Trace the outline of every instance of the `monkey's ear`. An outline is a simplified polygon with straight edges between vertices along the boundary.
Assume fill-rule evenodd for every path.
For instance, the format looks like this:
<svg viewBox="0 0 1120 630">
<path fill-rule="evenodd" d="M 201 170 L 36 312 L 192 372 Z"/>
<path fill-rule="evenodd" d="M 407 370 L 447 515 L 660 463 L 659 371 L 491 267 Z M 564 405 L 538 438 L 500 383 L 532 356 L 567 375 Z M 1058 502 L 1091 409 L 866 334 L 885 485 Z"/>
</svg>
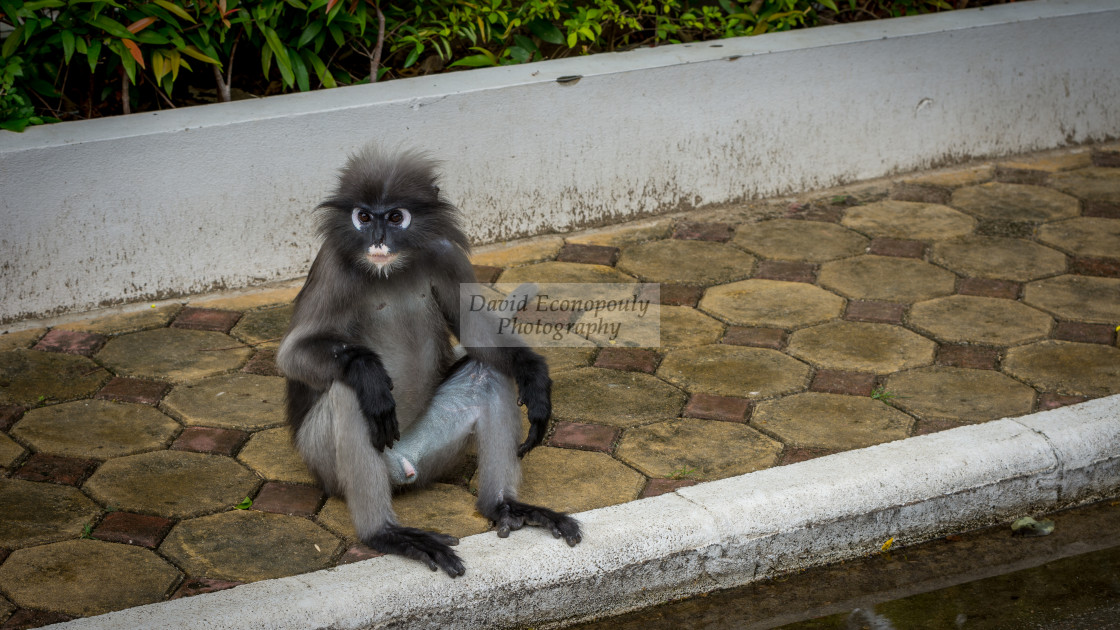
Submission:
<svg viewBox="0 0 1120 630">
<path fill-rule="evenodd" d="M 440 191 L 440 187 L 437 185 L 432 184 L 432 189 L 434 194 L 438 195 Z"/>
</svg>

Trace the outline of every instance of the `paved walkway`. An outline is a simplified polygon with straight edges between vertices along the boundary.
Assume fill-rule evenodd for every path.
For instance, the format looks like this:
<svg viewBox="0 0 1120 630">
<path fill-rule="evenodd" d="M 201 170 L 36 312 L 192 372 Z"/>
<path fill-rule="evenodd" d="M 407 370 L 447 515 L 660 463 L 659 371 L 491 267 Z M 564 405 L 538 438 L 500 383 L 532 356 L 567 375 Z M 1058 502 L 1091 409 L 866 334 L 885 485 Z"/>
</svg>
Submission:
<svg viewBox="0 0 1120 630">
<path fill-rule="evenodd" d="M 654 348 L 546 348 L 554 376 L 555 420 L 551 435 L 524 460 L 523 499 L 574 512 L 631 501 L 685 486 L 944 429 L 1048 409 L 1120 392 L 1120 145 L 1029 156 L 799 196 L 488 247 L 474 256 L 481 282 L 660 282 L 661 346 Z M 0 335 L 0 624 L 28 627 L 335 566 L 375 555 L 355 541 L 343 502 L 323 496 L 290 446 L 282 415 L 283 387 L 272 360 L 299 283 L 263 291 L 196 299 Z M 399 496 L 395 506 L 404 524 L 465 536 L 488 530 L 488 523 L 474 511 L 470 462 L 441 484 Z"/>
</svg>

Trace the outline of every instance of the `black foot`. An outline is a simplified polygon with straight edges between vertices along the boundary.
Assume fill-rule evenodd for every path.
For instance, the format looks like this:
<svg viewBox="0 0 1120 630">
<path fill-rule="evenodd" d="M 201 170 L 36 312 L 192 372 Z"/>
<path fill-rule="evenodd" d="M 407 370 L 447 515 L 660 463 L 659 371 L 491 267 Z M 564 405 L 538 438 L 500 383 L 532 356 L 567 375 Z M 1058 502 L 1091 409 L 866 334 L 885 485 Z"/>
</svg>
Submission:
<svg viewBox="0 0 1120 630">
<path fill-rule="evenodd" d="M 424 562 L 433 572 L 442 567 L 452 578 L 465 574 L 465 567 L 460 559 L 450 546 L 458 544 L 458 538 L 433 532 L 395 525 L 388 525 L 379 532 L 363 542 L 370 547 L 382 553 L 399 555 Z"/>
<path fill-rule="evenodd" d="M 548 529 L 557 538 L 563 538 L 569 546 L 574 546 L 581 541 L 581 533 L 578 521 L 565 514 L 544 508 L 510 500 L 503 503 L 492 509 L 487 515 L 495 524 L 498 536 L 503 538 L 508 537 L 511 531 L 520 529 L 526 524 Z"/>
</svg>

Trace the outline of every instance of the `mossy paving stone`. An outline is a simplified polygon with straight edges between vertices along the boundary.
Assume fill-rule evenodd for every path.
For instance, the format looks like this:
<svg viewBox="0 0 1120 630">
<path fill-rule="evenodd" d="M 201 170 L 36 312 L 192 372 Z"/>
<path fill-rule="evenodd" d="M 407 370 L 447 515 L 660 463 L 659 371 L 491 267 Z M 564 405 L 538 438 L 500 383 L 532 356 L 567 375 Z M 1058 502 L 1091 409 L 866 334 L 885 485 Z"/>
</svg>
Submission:
<svg viewBox="0 0 1120 630">
<path fill-rule="evenodd" d="M 522 481 L 518 497 L 521 501 L 559 511 L 574 513 L 627 502 L 637 498 L 646 482 L 645 477 L 605 453 L 583 451 L 542 446 L 536 448 L 522 459 Z"/>
<path fill-rule="evenodd" d="M 822 222 L 782 219 L 778 219 L 740 226 L 731 242 L 737 246 L 761 257 L 769 259 L 793 261 L 822 262 L 852 256 L 864 252 L 868 244 L 868 238 L 839 225 Z"/>
<path fill-rule="evenodd" d="M 623 249 L 617 264 L 618 268 L 644 281 L 649 282 L 707 286 L 724 283 L 744 278 L 750 275 L 756 261 L 754 257 L 735 248 L 721 243 L 689 240 L 669 239 L 628 246 Z"/>
<path fill-rule="evenodd" d="M 174 304 L 123 313 L 117 313 L 59 325 L 59 329 L 108 335 L 114 335 L 163 327 L 168 325 L 181 308 L 179 304 Z"/>
<path fill-rule="evenodd" d="M 651 477 L 658 478 L 680 477 L 701 480 L 715 480 L 748 473 L 773 466 L 781 454 L 782 444 L 743 424 L 686 418 L 669 420 L 626 430 L 616 451 L 616 457 Z"/>
<path fill-rule="evenodd" d="M 1074 219 L 1041 225 L 1038 230 L 1038 240 L 1078 256 L 1120 258 L 1120 219 L 1093 217 L 1079 217 Z"/>
<path fill-rule="evenodd" d="M 16 350 L 7 352 L 0 352 L 0 403 L 10 403 L 30 407 L 42 403 L 51 403 L 89 397 L 113 376 L 86 357 L 60 353 L 25 350 Z"/>
<path fill-rule="evenodd" d="M 1032 409 L 1035 392 L 1029 387 L 996 371 L 935 366 L 893 374 L 886 380 L 885 389 L 892 396 L 889 403 L 916 416 L 921 420 L 946 419 L 967 423 L 975 423 L 1029 413 Z"/>
<path fill-rule="evenodd" d="M 876 323 L 842 321 L 822 325 L 797 331 L 791 335 L 787 351 L 792 355 L 827 369 L 883 374 L 933 363 L 936 346 L 934 342 L 899 326 Z"/>
<path fill-rule="evenodd" d="M 620 247 L 652 240 L 665 238 L 669 236 L 673 224 L 671 220 L 666 219 L 652 222 L 629 223 L 605 229 L 591 231 L 567 237 L 567 243 Z"/>
<path fill-rule="evenodd" d="M 316 480 L 309 471 L 292 443 L 289 428 L 282 427 L 258 432 L 252 435 L 236 458 L 266 479 L 293 483 L 316 484 Z"/>
<path fill-rule="evenodd" d="M 73 457 L 102 460 L 164 448 L 183 427 L 151 406 L 95 400 L 82 400 L 30 410 L 12 429 L 12 434 L 30 443 L 36 451 Z"/>
<path fill-rule="evenodd" d="M 194 307 L 235 311 L 242 311 L 275 305 L 292 303 L 302 287 L 302 283 L 294 282 L 287 286 L 283 286 L 271 289 L 253 291 L 232 295 L 221 295 L 191 299 L 190 306 Z"/>
<path fill-rule="evenodd" d="M 554 417 L 561 420 L 592 423 L 620 427 L 632 426 L 664 417 L 673 417 L 679 414 L 685 403 L 686 395 L 678 389 L 649 374 L 598 368 L 578 368 L 555 375 L 552 389 Z"/>
<path fill-rule="evenodd" d="M 189 426 L 202 426 L 253 431 L 282 425 L 285 420 L 284 413 L 285 387 L 283 378 L 251 374 L 235 373 L 178 385 L 165 397 L 161 405 L 163 409 Z"/>
<path fill-rule="evenodd" d="M 25 453 L 25 449 L 6 434 L 0 433 L 0 476 L 3 476 L 4 469 L 10 469 L 17 460 Z"/>
<path fill-rule="evenodd" d="M 914 304 L 909 314 L 909 321 L 911 325 L 944 341 L 960 343 L 975 343 L 1002 346 L 1016 345 L 1045 338 L 1053 325 L 1053 319 L 1043 312 L 1012 300 L 970 296 L 954 295 Z"/>
<path fill-rule="evenodd" d="M 901 303 L 908 303 L 954 293 L 956 277 L 953 273 L 920 260 L 870 255 L 863 255 L 857 257 L 823 264 L 818 277 L 820 285 L 850 298 Z"/>
<path fill-rule="evenodd" d="M 233 337 L 241 341 L 259 348 L 278 348 L 281 339 L 287 331 L 294 308 L 293 304 L 280 307 L 248 312 L 244 314 L 230 332 Z"/>
<path fill-rule="evenodd" d="M 84 539 L 60 542 L 14 551 L 0 567 L 0 587 L 21 607 L 59 612 L 73 616 L 90 616 L 162 601 L 183 577 L 177 569 L 150 550 L 136 546 Z"/>
<path fill-rule="evenodd" d="M 777 437 L 784 443 L 792 447 L 837 450 L 849 450 L 908 437 L 913 424 L 912 418 L 880 401 L 867 397 L 811 392 L 806 392 L 774 400 L 763 401 L 757 405 L 752 414 L 751 424 Z"/>
<path fill-rule="evenodd" d="M 951 238 L 971 234 L 977 225 L 976 219 L 944 205 L 888 200 L 848 209 L 840 224 L 873 237 L 884 237 L 925 241 Z"/>
<path fill-rule="evenodd" d="M 148 453 L 113 459 L 103 464 L 86 482 L 84 488 L 93 497 L 104 504 L 123 510 L 174 518 L 185 518 L 232 507 L 254 492 L 260 483 L 260 478 L 229 457 L 182 451 L 157 451 Z"/>
<path fill-rule="evenodd" d="M 598 350 L 594 347 L 534 347 L 533 350 L 545 358 L 552 373 L 590 365 Z"/>
<path fill-rule="evenodd" d="M 667 348 L 694 346 L 715 343 L 723 335 L 724 324 L 690 307 L 661 305 L 659 310 L 660 318 L 660 347 Z"/>
<path fill-rule="evenodd" d="M 519 267 L 505 271 L 499 278 L 499 283 L 520 283 L 527 282 L 550 283 L 631 283 L 637 280 L 613 268 L 601 265 L 597 265 L 552 261 Z"/>
<path fill-rule="evenodd" d="M 815 286 L 804 283 L 754 279 L 709 288 L 699 303 L 699 308 L 732 324 L 739 325 L 790 329 L 823 322 L 838 317 L 842 314 L 845 303 L 843 298 Z"/>
<path fill-rule="evenodd" d="M 946 188 L 954 188 L 982 183 L 991 180 L 995 169 L 990 165 L 981 165 L 981 166 L 961 168 L 938 172 L 920 174 L 902 179 L 899 183 L 913 185 L 932 186 Z"/>
<path fill-rule="evenodd" d="M 1102 345 L 1050 340 L 1010 349 L 1003 363 L 1004 371 L 1043 390 L 1061 394 L 1097 397 L 1120 393 L 1120 348 Z"/>
<path fill-rule="evenodd" d="M 232 581 L 249 582 L 290 576 L 327 568 L 342 545 L 341 540 L 311 521 L 301 517 L 246 510 L 235 510 L 209 516 L 182 521 L 174 527 L 158 550 L 193 577 L 206 577 Z"/>
<path fill-rule="evenodd" d="M 934 244 L 930 251 L 930 260 L 966 276 L 973 277 L 1028 281 L 1061 273 L 1066 269 L 1066 256 L 1053 249 L 1021 239 L 972 235 Z"/>
<path fill-rule="evenodd" d="M 393 507 L 400 524 L 459 537 L 463 537 L 487 531 L 490 527 L 490 521 L 478 513 L 475 507 L 475 497 L 468 491 L 460 486 L 442 483 L 436 483 L 420 488 L 410 488 L 393 495 Z M 357 537 L 347 505 L 342 497 L 330 497 L 318 514 L 319 523 L 336 534 L 349 541 L 356 541 Z"/>
<path fill-rule="evenodd" d="M 52 484 L 0 478 L 0 504 L 3 508 L 3 515 L 0 519 L 0 547 L 12 549 L 78 537 L 86 526 L 102 511 L 99 507 L 76 488 Z"/>
<path fill-rule="evenodd" d="M 48 328 L 39 328 L 35 329 L 25 330 L 0 334 L 0 352 L 30 348 L 42 337 L 48 332 Z"/>
<path fill-rule="evenodd" d="M 1091 153 L 1085 150 L 1078 152 L 1047 154 L 1011 159 L 1007 161 L 1000 162 L 999 166 L 1011 169 L 1034 170 L 1050 173 L 1092 166 Z"/>
<path fill-rule="evenodd" d="M 1029 283 L 1024 287 L 1023 300 L 1026 304 L 1046 311 L 1062 319 L 1092 323 L 1117 325 L 1120 321 L 1120 279 L 1071 275 L 1064 275 Z"/>
<path fill-rule="evenodd" d="M 252 349 L 222 333 L 178 328 L 162 328 L 123 335 L 109 340 L 96 357 L 119 375 L 138 376 L 178 382 L 193 380 L 236 369 L 245 363 L 253 353 Z"/>
<path fill-rule="evenodd" d="M 1042 222 L 1074 217 L 1080 215 L 1080 205 L 1077 199 L 1052 189 L 1036 186 L 993 182 L 959 189 L 952 194 L 950 205 L 980 218 L 998 221 L 1025 222 Z"/>
<path fill-rule="evenodd" d="M 790 393 L 803 389 L 807 384 L 810 367 L 775 350 L 727 345 L 712 345 L 674 350 L 666 354 L 656 374 L 692 393 L 704 393 L 745 398 L 760 398 Z"/>
<path fill-rule="evenodd" d="M 1089 201 L 1097 201 L 1113 203 L 1120 203 L 1120 168 L 1092 167 L 1052 175 L 1047 183 L 1054 188 L 1079 198 Z"/>
<path fill-rule="evenodd" d="M 474 253 L 471 257 L 471 263 L 477 265 L 507 267 L 542 261 L 555 257 L 563 245 L 563 237 L 553 236 L 512 243 L 482 252 Z"/>
</svg>

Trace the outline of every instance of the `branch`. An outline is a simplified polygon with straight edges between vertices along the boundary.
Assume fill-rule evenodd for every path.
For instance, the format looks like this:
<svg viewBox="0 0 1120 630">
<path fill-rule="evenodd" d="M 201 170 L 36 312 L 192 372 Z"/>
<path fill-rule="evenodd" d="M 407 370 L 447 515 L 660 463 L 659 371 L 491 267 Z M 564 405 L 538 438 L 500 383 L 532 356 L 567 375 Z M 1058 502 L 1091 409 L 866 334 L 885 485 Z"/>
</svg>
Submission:
<svg viewBox="0 0 1120 630">
<path fill-rule="evenodd" d="M 370 66 L 371 70 L 370 81 L 372 83 L 376 82 L 378 78 L 378 72 L 380 64 L 385 36 L 385 17 L 383 13 L 380 9 L 378 4 L 374 4 L 378 19 L 378 35 L 376 44 L 370 56 Z"/>
</svg>

